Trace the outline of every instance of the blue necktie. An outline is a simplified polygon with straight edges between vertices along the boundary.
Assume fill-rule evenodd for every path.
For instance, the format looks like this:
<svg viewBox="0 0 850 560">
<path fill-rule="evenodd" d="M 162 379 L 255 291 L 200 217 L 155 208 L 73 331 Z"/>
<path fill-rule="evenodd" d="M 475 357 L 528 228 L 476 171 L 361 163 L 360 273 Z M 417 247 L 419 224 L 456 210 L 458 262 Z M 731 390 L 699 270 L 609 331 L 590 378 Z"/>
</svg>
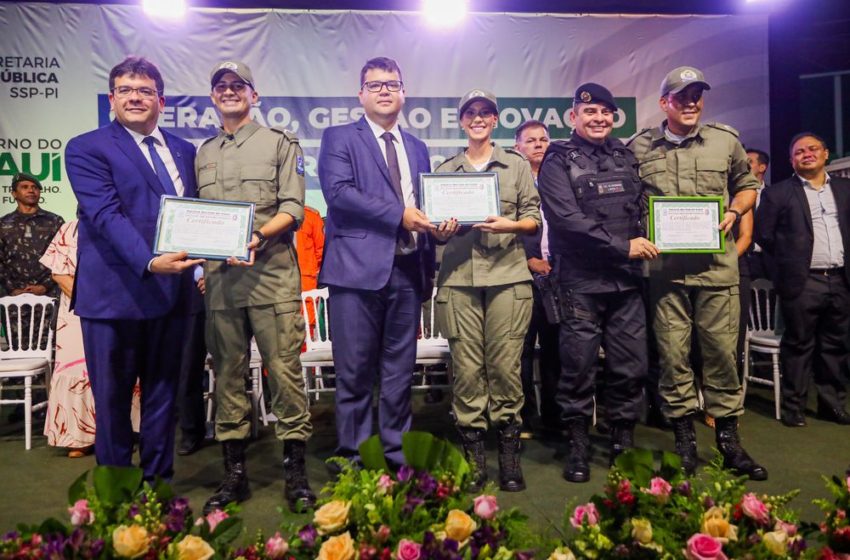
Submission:
<svg viewBox="0 0 850 560">
<path fill-rule="evenodd" d="M 155 145 L 156 141 L 154 137 L 148 136 L 143 139 L 143 141 L 148 147 L 150 156 L 157 176 L 166 193 L 170 195 L 177 195 L 176 188 L 166 167 L 163 161 L 157 152 Z"/>
</svg>

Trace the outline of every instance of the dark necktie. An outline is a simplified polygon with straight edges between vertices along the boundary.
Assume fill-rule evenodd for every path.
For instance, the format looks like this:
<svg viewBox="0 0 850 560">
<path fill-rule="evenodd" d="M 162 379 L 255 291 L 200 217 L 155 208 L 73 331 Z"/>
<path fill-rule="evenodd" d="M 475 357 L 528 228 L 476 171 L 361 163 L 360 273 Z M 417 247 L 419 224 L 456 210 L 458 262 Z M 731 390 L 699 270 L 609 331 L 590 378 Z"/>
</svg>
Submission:
<svg viewBox="0 0 850 560">
<path fill-rule="evenodd" d="M 386 148 L 386 156 L 390 179 L 393 187 L 402 204 L 406 206 L 404 196 L 401 185 L 401 173 L 397 154 L 394 143 L 394 137 L 392 133 L 388 131 L 382 134 L 381 136 L 385 142 Z M 398 237 L 403 245 L 408 245 L 412 242 L 410 232 L 399 227 Z"/>
<path fill-rule="evenodd" d="M 177 195 L 176 188 L 166 167 L 163 161 L 157 152 L 155 145 L 156 141 L 154 137 L 148 136 L 143 139 L 143 142 L 148 145 L 149 152 L 154 168 L 156 174 L 167 195 Z"/>
</svg>

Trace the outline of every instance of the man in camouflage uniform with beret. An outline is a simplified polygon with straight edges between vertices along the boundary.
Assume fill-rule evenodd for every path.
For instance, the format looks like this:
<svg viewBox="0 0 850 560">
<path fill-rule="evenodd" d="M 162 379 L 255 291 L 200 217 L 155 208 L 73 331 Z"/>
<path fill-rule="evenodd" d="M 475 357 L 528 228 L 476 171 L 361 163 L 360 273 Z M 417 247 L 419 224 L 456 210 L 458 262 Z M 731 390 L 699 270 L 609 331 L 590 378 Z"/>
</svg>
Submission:
<svg viewBox="0 0 850 560">
<path fill-rule="evenodd" d="M 18 173 L 12 178 L 11 193 L 17 204 L 16 210 L 0 218 L 0 278 L 6 294 L 14 296 L 25 293 L 58 297 L 59 293 L 57 284 L 52 280 L 50 270 L 39 262 L 50 242 L 64 221 L 60 216 L 44 210 L 39 207 L 42 186 L 36 177 L 25 173 Z"/>
<path fill-rule="evenodd" d="M 697 453 L 693 419 L 698 410 L 698 390 L 690 359 L 692 331 L 697 335 L 703 361 L 701 386 L 707 414 L 715 418 L 717 446 L 724 458 L 724 466 L 755 480 L 766 480 L 768 471 L 753 460 L 740 445 L 737 429 L 737 417 L 743 413 L 743 392 L 737 375 L 736 352 L 739 318 L 738 273 L 736 247 L 730 232 L 733 226 L 754 204 L 758 182 L 750 172 L 746 153 L 734 128 L 718 123 L 700 124 L 705 92 L 710 86 L 699 69 L 684 66 L 672 70 L 662 81 L 659 104 L 667 118 L 659 127 L 640 131 L 628 143 L 640 162 L 639 173 L 647 196 L 723 196 L 725 212 L 718 227 L 726 236 L 725 252 L 710 254 L 665 254 L 649 265 L 652 323 L 657 339 L 661 370 L 660 389 L 666 415 L 673 421 L 676 449 L 688 474 L 696 469 Z"/>
<path fill-rule="evenodd" d="M 251 71 L 244 63 L 227 61 L 214 66 L 211 76 L 211 97 L 221 116 L 222 129 L 200 147 L 195 161 L 199 196 L 207 199 L 254 202 L 255 210 L 249 260 L 208 261 L 205 266 L 206 337 L 216 373 L 216 438 L 222 442 L 226 475 L 218 490 L 205 504 L 204 512 L 222 508 L 228 503 L 247 499 L 250 495 L 245 465 L 245 448 L 250 429 L 250 401 L 245 392 L 245 381 L 251 337 L 255 338 L 268 374 L 273 413 L 277 416 L 276 435 L 284 444 L 285 497 L 292 511 L 315 506 L 315 496 L 309 486 L 305 468 L 305 444 L 312 431 L 299 357 L 305 326 L 300 310 L 300 279 L 292 236 L 304 218 L 304 159 L 298 140 L 292 134 L 258 125 L 251 120 L 250 111 L 259 99 Z"/>
</svg>

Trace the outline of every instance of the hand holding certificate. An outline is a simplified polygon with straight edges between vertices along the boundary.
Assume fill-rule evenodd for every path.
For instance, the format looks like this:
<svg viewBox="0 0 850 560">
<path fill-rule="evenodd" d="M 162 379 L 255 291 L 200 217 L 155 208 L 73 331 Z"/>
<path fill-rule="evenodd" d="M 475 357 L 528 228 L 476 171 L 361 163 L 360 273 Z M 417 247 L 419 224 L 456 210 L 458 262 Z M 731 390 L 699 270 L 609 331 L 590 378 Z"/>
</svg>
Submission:
<svg viewBox="0 0 850 560">
<path fill-rule="evenodd" d="M 207 200 L 169 196 L 162 196 L 154 252 L 158 254 L 186 252 L 189 257 L 217 260 L 226 260 L 230 257 L 235 257 L 240 260 L 248 260 L 251 254 L 248 245 L 251 237 L 254 207 L 253 203 Z"/>
<path fill-rule="evenodd" d="M 649 232 L 651 241 L 664 253 L 721 253 L 725 251 L 725 235 L 718 227 L 723 215 L 723 197 L 658 197 L 654 196 L 649 198 Z"/>
</svg>

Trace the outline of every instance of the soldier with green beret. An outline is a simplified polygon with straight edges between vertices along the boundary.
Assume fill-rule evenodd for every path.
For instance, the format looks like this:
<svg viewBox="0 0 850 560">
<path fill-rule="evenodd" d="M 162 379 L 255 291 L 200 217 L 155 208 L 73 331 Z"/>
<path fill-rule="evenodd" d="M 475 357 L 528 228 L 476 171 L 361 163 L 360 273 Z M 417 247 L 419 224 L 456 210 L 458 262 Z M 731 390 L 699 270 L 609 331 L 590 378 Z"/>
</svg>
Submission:
<svg viewBox="0 0 850 560">
<path fill-rule="evenodd" d="M 439 166 L 437 173 L 461 173 L 490 172 L 498 175 L 501 215 L 488 217 L 485 222 L 458 229 L 456 222 L 434 232 L 439 242 L 448 240 L 438 274 L 437 315 L 441 331 L 449 340 L 453 363 L 453 409 L 465 452 L 476 471 L 474 487 L 481 487 L 487 480 L 484 440 L 488 426 L 499 429 L 499 481 L 501 490 L 518 491 L 525 488 L 519 459 L 520 411 L 523 403 L 520 364 L 524 338 L 529 326 L 532 307 L 532 288 L 523 245 L 518 235 L 533 234 L 540 225 L 539 200 L 528 160 L 511 148 L 502 148 L 490 139 L 498 118 L 497 99 L 492 93 L 476 88 L 462 97 L 458 111 L 460 124 L 468 137 L 468 148 Z"/>
<path fill-rule="evenodd" d="M 725 253 L 708 254 L 663 254 L 649 265 L 650 293 L 652 322 L 657 340 L 661 371 L 659 390 L 664 402 L 664 411 L 673 423 L 676 448 L 686 472 L 693 473 L 697 462 L 696 440 L 693 419 L 699 408 L 697 384 L 690 360 L 692 334 L 697 337 L 702 358 L 702 388 L 706 412 L 716 420 L 716 441 L 726 466 L 755 480 L 767 479 L 767 471 L 750 457 L 740 444 L 736 420 L 743 412 L 743 391 L 737 375 L 736 353 L 739 319 L 739 280 L 736 247 L 731 235 L 732 226 L 754 205 L 758 182 L 750 172 L 746 153 L 734 128 L 718 123 L 700 124 L 704 102 L 704 92 L 711 88 L 701 71 L 684 65 L 669 72 L 661 84 L 659 105 L 668 118 L 658 127 L 640 131 L 627 143 L 640 162 L 639 173 L 647 196 L 723 196 L 728 203 L 718 228 L 726 235 Z"/>
<path fill-rule="evenodd" d="M 208 261 L 205 265 L 206 338 L 216 373 L 216 438 L 222 442 L 226 475 L 222 484 L 204 506 L 205 512 L 224 507 L 229 502 L 246 500 L 250 495 L 245 465 L 246 442 L 249 435 L 251 403 L 244 388 L 251 337 L 255 337 L 268 377 L 273 413 L 277 416 L 276 437 L 283 441 L 285 497 L 291 510 L 313 507 L 316 498 L 309 486 L 305 468 L 305 444 L 312 431 L 299 357 L 306 327 L 300 312 L 300 278 L 293 241 L 294 232 L 303 219 L 305 190 L 303 154 L 297 138 L 290 133 L 264 127 L 252 121 L 250 111 L 259 99 L 250 69 L 242 62 L 225 61 L 215 66 L 211 74 L 212 99 L 221 116 L 222 129 L 199 148 L 195 162 L 199 196 L 206 199 L 254 202 L 255 208 L 250 260 Z"/>
</svg>

